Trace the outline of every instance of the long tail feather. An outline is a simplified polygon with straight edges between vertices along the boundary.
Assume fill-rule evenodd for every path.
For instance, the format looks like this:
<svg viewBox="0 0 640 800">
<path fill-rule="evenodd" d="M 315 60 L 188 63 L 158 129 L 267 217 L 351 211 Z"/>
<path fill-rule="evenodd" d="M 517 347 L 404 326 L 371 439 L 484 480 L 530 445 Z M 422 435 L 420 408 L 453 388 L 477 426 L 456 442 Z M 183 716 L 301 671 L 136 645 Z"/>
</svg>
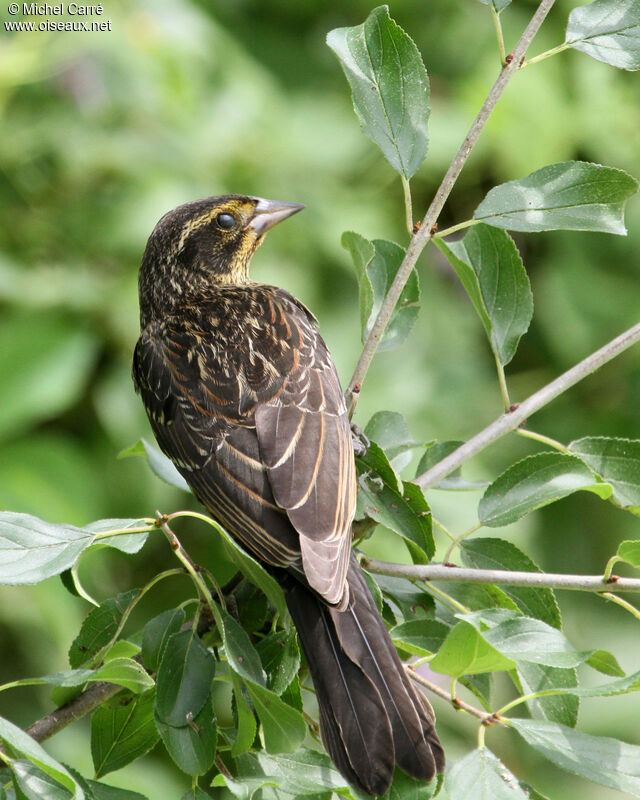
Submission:
<svg viewBox="0 0 640 800">
<path fill-rule="evenodd" d="M 444 767 L 444 755 L 435 731 L 433 714 L 426 699 L 414 688 L 404 670 L 355 557 L 351 558 L 348 575 L 350 605 L 344 612 L 328 607 L 311 591 L 298 583 L 287 590 L 287 602 L 306 655 L 318 700 L 323 741 L 335 764 L 349 782 L 363 791 L 377 796 L 383 794 L 390 786 L 395 763 L 414 778 L 429 780 Z"/>
</svg>

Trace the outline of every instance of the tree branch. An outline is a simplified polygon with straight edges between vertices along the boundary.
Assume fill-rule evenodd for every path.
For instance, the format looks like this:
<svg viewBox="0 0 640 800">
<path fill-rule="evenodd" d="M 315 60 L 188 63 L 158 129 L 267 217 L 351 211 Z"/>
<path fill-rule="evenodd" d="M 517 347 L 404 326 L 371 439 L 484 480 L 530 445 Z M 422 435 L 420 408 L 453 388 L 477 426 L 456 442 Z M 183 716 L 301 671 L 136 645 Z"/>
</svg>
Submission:
<svg viewBox="0 0 640 800">
<path fill-rule="evenodd" d="M 41 742 L 53 736 L 69 725 L 88 714 L 122 690 L 122 686 L 104 682 L 97 682 L 67 703 L 34 723 L 26 729 L 26 733 L 37 741 Z"/>
<path fill-rule="evenodd" d="M 519 69 L 528 47 L 551 8 L 555 0 L 542 0 L 517 45 L 509 61 L 503 68 L 500 73 L 469 131 L 443 179 L 419 228 L 412 237 L 403 261 L 385 298 L 364 346 L 347 391 L 347 401 L 351 414 L 355 408 L 362 382 L 403 289 L 420 254 L 432 236 L 432 230 L 452 189 L 496 104 L 514 73 Z"/>
<path fill-rule="evenodd" d="M 640 340 L 640 322 L 580 362 L 509 411 L 505 413 L 479 433 L 424 473 L 417 477 L 414 482 L 424 489 L 440 481 L 466 461 L 505 434 L 514 430 L 525 422 L 527 418 L 581 380 Z"/>
<path fill-rule="evenodd" d="M 399 564 L 380 561 L 376 559 L 363 559 L 362 566 L 372 573 L 382 574 L 394 577 L 402 577 L 410 580 L 463 582 L 468 583 L 488 583 L 500 585 L 525 586 L 535 588 L 546 588 L 572 590 L 578 590 L 601 593 L 640 592 L 640 579 L 613 576 L 606 582 L 601 575 L 592 576 L 499 570 L 490 570 L 444 566 L 440 564 L 416 565 Z"/>
<path fill-rule="evenodd" d="M 452 705 L 457 710 L 461 710 L 479 719 L 486 724 L 492 724 L 500 721 L 491 713 L 477 708 L 463 701 L 458 698 L 452 699 L 450 693 L 441 687 L 425 678 L 421 675 L 410 665 L 405 665 L 406 672 L 411 679 L 431 692 Z"/>
</svg>

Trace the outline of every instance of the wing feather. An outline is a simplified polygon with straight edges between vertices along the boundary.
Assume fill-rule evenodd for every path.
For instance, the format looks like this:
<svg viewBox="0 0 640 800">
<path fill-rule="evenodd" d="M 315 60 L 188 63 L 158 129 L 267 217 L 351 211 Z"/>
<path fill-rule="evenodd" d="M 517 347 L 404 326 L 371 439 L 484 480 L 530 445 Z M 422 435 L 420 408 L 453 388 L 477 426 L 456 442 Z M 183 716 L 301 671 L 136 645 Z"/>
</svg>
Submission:
<svg viewBox="0 0 640 800">
<path fill-rule="evenodd" d="M 210 511 L 255 554 L 273 564 L 302 570 L 310 586 L 329 603 L 343 609 L 348 602 L 347 571 L 351 546 L 351 524 L 355 508 L 355 471 L 348 417 L 335 367 L 310 313 L 286 292 L 254 284 L 250 287 L 228 287 L 197 309 L 198 319 L 176 317 L 148 326 L 140 337 L 134 361 L 134 379 L 144 399 L 157 440 Z M 238 301 L 247 314 L 242 319 L 237 316 Z"/>
</svg>

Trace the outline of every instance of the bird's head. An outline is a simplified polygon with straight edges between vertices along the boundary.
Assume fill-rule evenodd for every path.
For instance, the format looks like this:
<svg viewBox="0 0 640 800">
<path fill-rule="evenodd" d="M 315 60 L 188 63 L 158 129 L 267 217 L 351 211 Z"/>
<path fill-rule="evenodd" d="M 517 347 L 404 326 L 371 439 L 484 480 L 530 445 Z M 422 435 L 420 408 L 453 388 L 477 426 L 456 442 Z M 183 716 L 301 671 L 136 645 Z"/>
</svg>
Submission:
<svg viewBox="0 0 640 800">
<path fill-rule="evenodd" d="M 178 304 L 216 284 L 242 284 L 248 281 L 248 268 L 252 256 L 270 228 L 303 208 L 300 204 L 268 200 L 252 196 L 226 195 L 196 201 L 182 205 L 165 214 L 156 225 L 147 243 L 141 264 L 139 284 L 142 317 L 146 317 L 161 309 L 165 313 Z"/>
</svg>

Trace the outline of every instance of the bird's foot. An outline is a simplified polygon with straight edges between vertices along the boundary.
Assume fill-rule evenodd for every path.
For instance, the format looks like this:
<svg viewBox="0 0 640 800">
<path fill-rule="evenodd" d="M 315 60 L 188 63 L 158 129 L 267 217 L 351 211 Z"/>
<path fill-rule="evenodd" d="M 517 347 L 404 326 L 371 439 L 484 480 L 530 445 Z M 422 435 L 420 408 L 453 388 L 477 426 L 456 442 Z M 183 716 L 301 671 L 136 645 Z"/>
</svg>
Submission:
<svg viewBox="0 0 640 800">
<path fill-rule="evenodd" d="M 370 442 L 360 427 L 355 423 L 351 423 L 352 444 L 354 452 L 357 457 L 363 457 L 367 453 L 370 443 Z"/>
</svg>

